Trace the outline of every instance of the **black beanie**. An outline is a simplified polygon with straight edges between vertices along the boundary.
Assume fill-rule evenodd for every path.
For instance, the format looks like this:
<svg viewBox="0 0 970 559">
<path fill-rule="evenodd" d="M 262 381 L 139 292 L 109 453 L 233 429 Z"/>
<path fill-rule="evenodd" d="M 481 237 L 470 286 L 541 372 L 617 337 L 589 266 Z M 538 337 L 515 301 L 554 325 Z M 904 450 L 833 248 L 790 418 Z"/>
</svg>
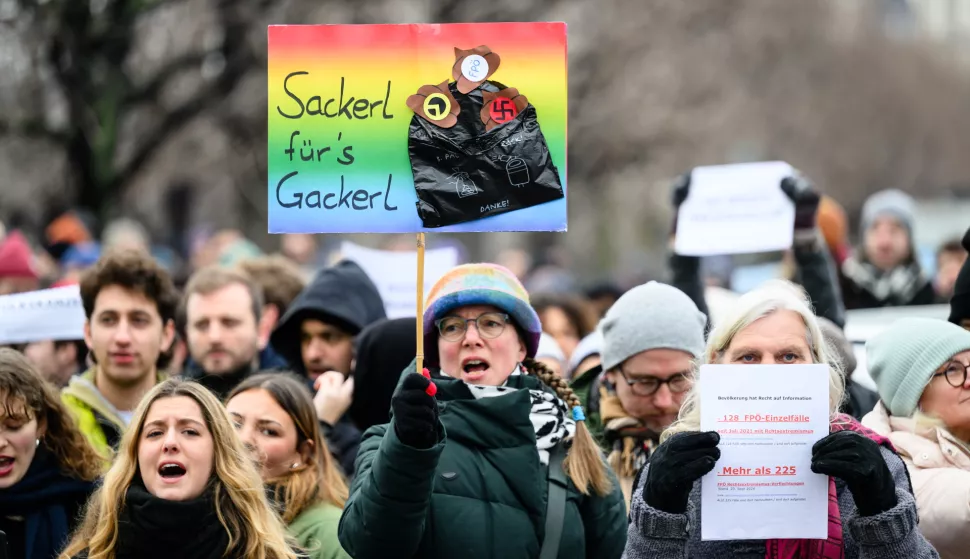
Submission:
<svg viewBox="0 0 970 559">
<path fill-rule="evenodd" d="M 963 265 L 957 277 L 954 287 L 954 292 L 950 302 L 950 310 L 949 321 L 959 326 L 964 327 L 963 321 L 970 320 L 970 258 Z M 965 250 L 970 251 L 970 229 L 968 229 L 962 240 L 962 244 Z"/>
</svg>

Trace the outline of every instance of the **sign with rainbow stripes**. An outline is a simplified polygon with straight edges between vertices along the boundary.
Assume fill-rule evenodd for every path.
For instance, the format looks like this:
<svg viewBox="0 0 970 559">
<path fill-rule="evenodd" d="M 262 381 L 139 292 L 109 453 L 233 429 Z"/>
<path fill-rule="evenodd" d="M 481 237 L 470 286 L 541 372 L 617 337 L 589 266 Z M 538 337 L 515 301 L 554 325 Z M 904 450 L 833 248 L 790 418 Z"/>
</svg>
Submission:
<svg viewBox="0 0 970 559">
<path fill-rule="evenodd" d="M 562 23 L 484 23 L 476 24 L 406 25 L 281 25 L 268 28 L 268 224 L 270 233 L 375 233 L 523 231 L 565 231 L 567 223 L 566 174 L 567 104 L 566 24 Z"/>
</svg>

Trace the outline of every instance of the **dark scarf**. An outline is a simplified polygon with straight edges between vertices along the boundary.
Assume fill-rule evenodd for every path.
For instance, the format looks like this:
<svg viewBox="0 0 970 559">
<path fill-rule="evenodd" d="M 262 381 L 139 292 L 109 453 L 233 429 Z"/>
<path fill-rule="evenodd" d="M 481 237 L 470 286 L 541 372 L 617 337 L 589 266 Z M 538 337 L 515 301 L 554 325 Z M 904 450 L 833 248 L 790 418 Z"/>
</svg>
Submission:
<svg viewBox="0 0 970 559">
<path fill-rule="evenodd" d="M 118 537 L 116 548 L 116 559 L 165 559 L 177 557 L 181 559 L 221 559 L 229 544 L 229 534 L 218 520 L 213 490 L 211 486 L 198 498 L 187 501 L 172 501 L 159 498 L 148 492 L 140 478 L 136 476 L 126 494 L 125 505 L 119 514 Z"/>
<path fill-rule="evenodd" d="M 918 261 L 913 260 L 906 264 L 902 264 L 887 272 L 881 270 L 866 260 L 857 256 L 851 256 L 844 261 L 842 267 L 843 274 L 857 286 L 867 292 L 878 301 L 898 306 L 911 304 L 917 293 L 925 287 L 929 280 L 923 272 Z"/>
<path fill-rule="evenodd" d="M 55 457 L 44 446 L 40 446 L 23 479 L 8 489 L 0 490 L 0 516 L 6 517 L 15 516 L 25 518 L 26 559 L 51 559 L 66 543 L 74 519 L 68 516 L 70 510 L 72 515 L 96 488 L 94 483 L 70 477 L 61 472 Z"/>
<path fill-rule="evenodd" d="M 245 379 L 256 372 L 256 368 L 252 363 L 248 363 L 224 374 L 210 374 L 203 370 L 198 363 L 193 363 L 185 375 L 189 379 L 194 380 L 205 387 L 217 397 L 220 401 L 224 401 L 228 394 Z"/>
</svg>

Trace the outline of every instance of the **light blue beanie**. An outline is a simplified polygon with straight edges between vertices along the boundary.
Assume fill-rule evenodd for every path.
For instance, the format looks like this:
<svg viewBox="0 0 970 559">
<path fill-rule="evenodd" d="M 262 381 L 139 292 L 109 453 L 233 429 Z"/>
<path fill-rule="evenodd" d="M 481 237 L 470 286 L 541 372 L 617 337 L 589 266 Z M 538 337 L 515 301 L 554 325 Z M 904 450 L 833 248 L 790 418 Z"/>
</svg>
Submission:
<svg viewBox="0 0 970 559">
<path fill-rule="evenodd" d="M 970 332 L 943 320 L 924 318 L 904 318 L 896 321 L 884 331 L 867 341 L 866 346 L 868 371 L 876 384 L 880 398 L 893 416 L 910 417 L 916 411 L 919 399 L 936 370 L 956 354 L 970 350 Z"/>
</svg>

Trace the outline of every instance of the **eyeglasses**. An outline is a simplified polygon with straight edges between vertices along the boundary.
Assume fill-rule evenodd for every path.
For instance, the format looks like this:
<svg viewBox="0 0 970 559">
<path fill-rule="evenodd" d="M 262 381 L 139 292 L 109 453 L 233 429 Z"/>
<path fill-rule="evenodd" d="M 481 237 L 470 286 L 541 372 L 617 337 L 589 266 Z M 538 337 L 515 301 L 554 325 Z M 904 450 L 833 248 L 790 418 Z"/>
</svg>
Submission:
<svg viewBox="0 0 970 559">
<path fill-rule="evenodd" d="M 965 385 L 967 378 L 967 366 L 957 361 L 951 361 L 945 364 L 945 371 L 934 373 L 933 378 L 940 376 L 944 376 L 947 383 L 952 386 L 958 388 L 962 387 Z"/>
<path fill-rule="evenodd" d="M 482 314 L 475 318 L 467 319 L 456 316 L 447 316 L 435 321 L 440 337 L 447 341 L 455 342 L 464 339 L 469 323 L 474 322 L 481 338 L 492 339 L 496 338 L 502 334 L 509 322 L 510 318 L 507 314 L 492 312 Z"/>
<path fill-rule="evenodd" d="M 660 386 L 666 384 L 672 393 L 683 393 L 690 389 L 691 385 L 691 379 L 683 373 L 678 373 L 667 379 L 662 379 L 651 376 L 645 376 L 634 379 L 630 379 L 621 367 L 620 373 L 634 394 L 640 396 L 651 396 L 659 390 Z"/>
</svg>

